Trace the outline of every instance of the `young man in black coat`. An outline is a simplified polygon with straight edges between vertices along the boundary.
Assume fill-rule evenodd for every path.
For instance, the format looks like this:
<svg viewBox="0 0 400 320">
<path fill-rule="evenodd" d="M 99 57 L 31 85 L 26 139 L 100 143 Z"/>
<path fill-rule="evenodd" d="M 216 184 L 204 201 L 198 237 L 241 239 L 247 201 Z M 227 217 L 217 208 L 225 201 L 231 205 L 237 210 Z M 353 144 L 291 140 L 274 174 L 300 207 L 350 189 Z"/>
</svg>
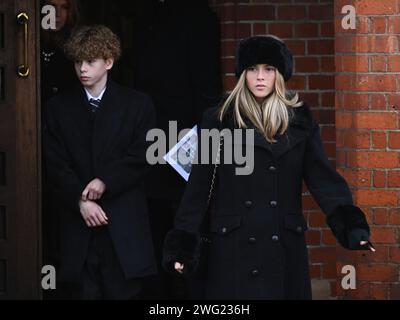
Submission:
<svg viewBox="0 0 400 320">
<path fill-rule="evenodd" d="M 108 78 L 108 72 L 121 54 L 119 38 L 104 26 L 83 27 L 72 36 L 65 47 L 66 54 L 74 62 L 77 75 L 82 85 L 75 90 L 52 99 L 47 107 L 45 140 L 47 171 L 59 203 L 61 260 L 60 269 L 58 276 L 61 281 L 79 284 L 76 298 L 89 299 L 136 299 L 142 291 L 142 278 L 156 273 L 156 269 L 145 198 L 142 186 L 148 169 L 146 158 L 147 143 L 146 138 L 147 131 L 154 126 L 155 116 L 151 100 L 144 94 L 121 87 Z"/>
</svg>

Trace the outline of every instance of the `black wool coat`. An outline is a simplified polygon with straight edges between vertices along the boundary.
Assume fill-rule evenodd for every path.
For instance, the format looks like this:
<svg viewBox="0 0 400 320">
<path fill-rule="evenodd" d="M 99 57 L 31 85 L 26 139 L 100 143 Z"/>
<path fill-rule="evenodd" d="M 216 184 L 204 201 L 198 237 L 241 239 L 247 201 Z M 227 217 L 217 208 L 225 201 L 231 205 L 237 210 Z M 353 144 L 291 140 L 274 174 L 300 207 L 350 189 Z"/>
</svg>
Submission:
<svg viewBox="0 0 400 320">
<path fill-rule="evenodd" d="M 148 170 L 146 155 L 148 144 L 146 140 L 147 131 L 155 125 L 155 114 L 150 97 L 130 89 L 124 88 L 109 80 L 106 91 L 102 99 L 100 108 L 93 119 L 89 107 L 86 94 L 81 86 L 73 91 L 56 97 L 51 100 L 47 109 L 47 122 L 45 132 L 45 153 L 48 176 L 59 205 L 60 223 L 60 269 L 59 276 L 61 280 L 74 282 L 78 281 L 86 256 L 92 230 L 87 227 L 80 213 L 78 202 L 86 185 L 96 177 L 106 183 L 106 190 L 99 203 L 109 218 L 108 228 L 117 255 L 127 279 L 154 274 L 156 270 L 144 191 L 143 182 Z"/>
<path fill-rule="evenodd" d="M 327 216 L 328 224 L 342 245 L 351 249 L 362 249 L 357 243 L 362 239 L 369 240 L 369 227 L 361 210 L 353 205 L 352 195 L 346 182 L 330 164 L 324 152 L 318 124 L 313 119 L 309 108 L 305 105 L 294 109 L 288 130 L 282 135 L 276 137 L 277 143 L 271 144 L 256 130 L 254 142 L 254 170 L 252 174 L 239 176 L 235 174 L 236 164 L 221 164 L 217 170 L 217 180 L 209 229 L 211 243 L 209 247 L 208 266 L 205 281 L 205 297 L 209 299 L 311 299 L 311 293 L 307 248 L 305 238 L 307 227 L 302 210 L 302 180 L 304 180 L 314 198 Z M 165 240 L 163 263 L 166 270 L 172 270 L 175 260 L 184 263 L 187 275 L 194 270 L 198 262 L 199 228 L 204 218 L 214 165 L 194 165 L 176 220 L 174 229 L 170 231 Z M 221 125 L 218 121 L 216 109 L 210 109 L 204 116 L 202 128 L 234 128 L 232 115 L 228 115 Z M 220 155 L 224 158 L 224 147 Z"/>
<path fill-rule="evenodd" d="M 76 76 L 73 63 L 65 57 L 64 53 L 59 49 L 54 49 L 54 55 L 50 57 L 50 61 L 45 61 L 43 55 L 41 57 L 41 100 L 44 107 L 50 99 L 58 94 L 65 92 L 80 83 Z M 41 113 L 45 116 L 45 112 L 45 111 Z"/>
</svg>

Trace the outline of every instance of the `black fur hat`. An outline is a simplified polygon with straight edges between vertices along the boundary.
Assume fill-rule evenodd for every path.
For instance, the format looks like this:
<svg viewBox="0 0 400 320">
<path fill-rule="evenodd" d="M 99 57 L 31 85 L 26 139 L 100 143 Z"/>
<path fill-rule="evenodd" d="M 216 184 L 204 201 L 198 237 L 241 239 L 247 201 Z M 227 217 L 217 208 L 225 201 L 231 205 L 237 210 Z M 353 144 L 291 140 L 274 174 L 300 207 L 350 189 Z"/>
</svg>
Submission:
<svg viewBox="0 0 400 320">
<path fill-rule="evenodd" d="M 268 64 L 277 68 L 282 75 L 285 81 L 288 81 L 292 75 L 293 69 L 293 58 L 291 53 L 285 43 L 271 36 L 254 36 L 241 40 L 237 48 L 236 57 L 236 77 L 239 78 L 243 71 L 249 67 L 256 64 Z"/>
</svg>

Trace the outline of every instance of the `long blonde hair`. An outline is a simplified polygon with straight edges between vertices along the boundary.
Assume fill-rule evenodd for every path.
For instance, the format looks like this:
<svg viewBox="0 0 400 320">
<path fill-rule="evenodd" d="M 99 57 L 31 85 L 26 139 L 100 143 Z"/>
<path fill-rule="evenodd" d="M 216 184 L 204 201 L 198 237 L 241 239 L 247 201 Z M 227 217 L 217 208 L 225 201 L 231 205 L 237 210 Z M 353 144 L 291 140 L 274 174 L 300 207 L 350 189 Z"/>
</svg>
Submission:
<svg viewBox="0 0 400 320">
<path fill-rule="evenodd" d="M 233 108 L 235 124 L 240 128 L 248 128 L 243 118 L 247 118 L 263 135 L 269 143 L 277 142 L 274 138 L 277 133 L 282 134 L 288 129 L 290 117 L 290 108 L 295 108 L 304 104 L 299 99 L 298 94 L 289 92 L 286 88 L 284 79 L 281 73 L 276 69 L 276 73 L 274 91 L 260 104 L 255 98 L 249 89 L 246 83 L 246 77 L 247 69 L 242 73 L 235 87 L 221 107 L 219 114 L 220 121 L 222 121 L 229 108 Z"/>
</svg>

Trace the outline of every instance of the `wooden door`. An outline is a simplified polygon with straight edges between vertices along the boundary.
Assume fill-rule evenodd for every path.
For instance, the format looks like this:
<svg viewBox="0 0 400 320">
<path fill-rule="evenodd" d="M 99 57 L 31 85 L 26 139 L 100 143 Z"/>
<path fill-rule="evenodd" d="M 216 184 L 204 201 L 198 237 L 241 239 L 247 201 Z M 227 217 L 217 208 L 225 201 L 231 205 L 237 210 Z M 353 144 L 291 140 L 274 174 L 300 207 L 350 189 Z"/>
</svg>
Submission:
<svg viewBox="0 0 400 320">
<path fill-rule="evenodd" d="M 40 256 L 40 159 L 40 139 L 38 129 L 39 120 L 37 94 L 37 52 L 36 48 L 39 22 L 36 16 L 38 12 L 38 1 L 26 0 L 0 0 L 0 7 L 0 299 L 34 299 L 40 297 L 40 271 L 41 267 Z"/>
</svg>

